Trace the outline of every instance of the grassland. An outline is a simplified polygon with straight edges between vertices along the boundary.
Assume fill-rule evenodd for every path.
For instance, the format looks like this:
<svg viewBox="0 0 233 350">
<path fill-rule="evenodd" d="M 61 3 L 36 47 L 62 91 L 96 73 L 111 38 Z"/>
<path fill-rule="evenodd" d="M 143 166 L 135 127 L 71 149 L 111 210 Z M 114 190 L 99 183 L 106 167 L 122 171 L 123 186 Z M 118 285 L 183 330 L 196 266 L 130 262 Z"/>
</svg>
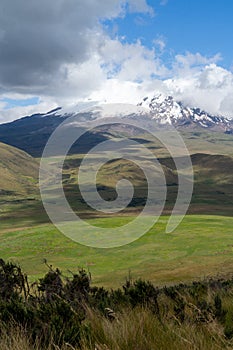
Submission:
<svg viewBox="0 0 233 350">
<path fill-rule="evenodd" d="M 38 162 L 24 153 L 4 145 L 0 145 L 0 171 L 2 175 L 0 182 L 0 243 L 0 258 L 20 264 L 29 277 L 31 283 L 48 273 L 48 267 L 44 262 L 60 269 L 65 276 L 72 276 L 81 266 L 89 271 L 92 277 L 92 286 L 104 286 L 109 290 L 120 287 L 130 275 L 135 280 L 141 278 L 153 282 L 155 286 L 174 285 L 212 277 L 225 277 L 232 281 L 233 261 L 233 180 L 232 135 L 203 135 L 186 133 L 186 141 L 191 153 L 195 178 L 194 190 L 189 213 L 173 233 L 165 233 L 170 211 L 175 201 L 178 188 L 176 171 L 173 161 L 162 147 L 153 142 L 147 144 L 160 159 L 167 181 L 168 193 L 165 209 L 157 224 L 139 239 L 132 243 L 118 248 L 102 249 L 87 247 L 72 241 L 65 236 L 50 223 L 38 195 L 37 177 L 38 173 Z M 226 339 L 226 334 L 231 338 L 233 333 L 232 320 L 232 290 L 227 294 L 225 289 L 215 292 L 221 294 L 225 318 L 204 323 L 190 319 L 190 296 L 185 295 L 187 317 L 181 322 L 169 311 L 174 310 L 170 300 L 167 304 L 161 299 L 165 312 L 161 321 L 147 309 L 131 309 L 125 308 L 117 314 L 117 321 L 113 322 L 95 310 L 88 309 L 84 329 L 89 332 L 82 335 L 82 344 L 77 349 L 96 349 L 100 350 L 115 349 L 180 349 L 232 349 L 232 339 Z M 143 173 L 125 160 L 116 159 L 101 168 L 97 178 L 97 188 L 103 199 L 112 200 L 116 197 L 115 185 L 122 177 L 131 180 L 135 188 L 134 199 L 129 208 L 117 216 L 104 217 L 95 213 L 84 203 L 78 190 L 77 171 L 83 156 L 82 154 L 74 154 L 67 157 L 63 171 L 63 181 L 65 193 L 71 206 L 91 225 L 108 228 L 110 238 L 113 227 L 122 226 L 122 231 L 127 222 L 132 221 L 141 209 L 147 189 Z M 40 341 L 36 346 L 29 332 L 15 324 L 1 332 L 0 341 L 0 348 L 7 350 L 41 349 Z M 196 306 L 212 304 L 210 314 L 214 309 L 215 295 L 207 291 L 206 300 L 201 297 Z M 76 349 L 67 343 L 59 347 L 52 342 L 46 349 Z M 90 346 L 90 331 L 93 340 Z M 197 310 L 193 309 L 194 317 Z"/>
<path fill-rule="evenodd" d="M 72 241 L 59 232 L 52 224 L 41 225 L 30 228 L 15 228 L 7 227 L 1 228 L 1 237 L 0 256 L 5 259 L 18 262 L 33 280 L 45 273 L 47 269 L 43 262 L 43 258 L 54 266 L 61 268 L 64 272 L 68 269 L 74 271 L 79 267 L 83 267 L 89 269 L 92 275 L 94 284 L 109 287 L 117 287 L 124 281 L 130 270 L 134 278 L 142 277 L 152 281 L 158 285 L 169 284 L 201 278 L 218 274 L 231 274 L 233 267 L 233 242 L 232 235 L 233 217 L 188 215 L 184 219 L 180 226 L 171 234 L 165 233 L 167 217 L 163 216 L 159 221 L 147 234 L 131 244 L 122 247 L 109 249 L 99 249 L 86 247 Z M 109 236 L 113 226 L 122 225 L 133 217 L 116 217 L 114 218 L 101 218 L 89 220 L 91 224 L 109 228 Z"/>
<path fill-rule="evenodd" d="M 185 139 L 191 152 L 207 152 L 191 154 L 195 177 L 194 193 L 188 215 L 173 234 L 165 234 L 167 217 L 175 201 L 178 188 L 176 171 L 173 160 L 167 156 L 165 150 L 158 144 L 151 140 L 144 140 L 142 136 L 136 138 L 153 150 L 163 166 L 168 186 L 168 195 L 164 212 L 157 225 L 139 240 L 122 248 L 108 249 L 100 249 L 88 248 L 71 241 L 60 233 L 49 221 L 38 195 L 37 179 L 38 171 L 38 162 L 27 154 L 9 146 L 0 145 L 0 170 L 3 174 L 0 181 L 1 198 L 0 219 L 0 257 L 19 262 L 33 280 L 47 271 L 42 259 L 47 259 L 49 263 L 64 270 L 68 269 L 75 270 L 79 265 L 88 268 L 93 275 L 93 283 L 110 287 L 119 286 L 131 270 L 135 278 L 142 276 L 158 284 L 174 283 L 219 273 L 231 273 L 233 265 L 232 235 L 233 219 L 233 182 L 232 135 L 192 133 L 185 132 Z M 113 200 L 116 196 L 115 185 L 121 177 L 129 179 L 135 185 L 135 195 L 134 202 L 124 213 L 114 217 L 102 217 L 93 213 L 83 201 L 77 190 L 77 173 L 83 154 L 74 154 L 67 157 L 63 171 L 64 188 L 71 207 L 94 225 L 101 225 L 109 228 L 109 236 L 113 226 L 122 225 L 133 218 L 141 209 L 147 189 L 143 173 L 126 161 L 117 159 L 101 168 L 97 178 L 97 186 L 102 198 Z M 4 170 L 10 173 L 5 175 Z"/>
</svg>

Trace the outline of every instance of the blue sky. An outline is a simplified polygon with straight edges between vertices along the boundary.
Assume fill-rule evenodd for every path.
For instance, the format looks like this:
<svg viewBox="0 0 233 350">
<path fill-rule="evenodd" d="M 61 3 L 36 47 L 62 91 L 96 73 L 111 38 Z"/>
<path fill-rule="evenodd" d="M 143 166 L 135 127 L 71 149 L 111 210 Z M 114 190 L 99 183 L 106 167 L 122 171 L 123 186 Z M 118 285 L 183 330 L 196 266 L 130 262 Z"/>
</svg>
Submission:
<svg viewBox="0 0 233 350">
<path fill-rule="evenodd" d="M 108 22 L 110 32 L 117 31 L 119 36 L 123 36 L 129 42 L 135 41 L 139 38 L 145 46 L 152 47 L 156 38 L 164 40 L 166 44 L 165 57 L 165 61 L 171 59 L 174 54 L 184 54 L 188 51 L 193 53 L 198 52 L 205 56 L 213 56 L 218 53 L 222 55 L 221 65 L 226 68 L 230 69 L 233 65 L 233 51 L 231 43 L 233 30 L 233 2 L 228 0 L 205 0 L 168 0 L 161 6 L 161 1 L 148 1 L 148 3 L 155 11 L 154 17 L 147 14 L 128 14 L 123 18 L 119 18 L 113 21 Z"/>
<path fill-rule="evenodd" d="M 32 105 L 36 105 L 39 104 L 39 97 L 33 97 L 29 98 L 17 99 L 7 98 L 3 98 L 2 101 L 5 104 L 4 109 L 5 110 L 9 110 L 13 108 L 18 106 L 23 107 Z"/>
<path fill-rule="evenodd" d="M 58 106 L 70 105 L 89 100 L 96 101 L 137 103 L 146 95 L 152 95 L 160 91 L 169 94 L 191 106 L 197 106 L 212 113 L 233 117 L 233 54 L 231 33 L 233 33 L 233 2 L 229 0 L 166 0 L 95 0 L 86 2 L 79 0 L 57 0 L 34 2 L 27 2 L 20 0 L 14 3 L 7 0 L 2 0 L 2 10 L 0 14 L 0 122 L 4 122 L 37 112 L 45 112 Z"/>
</svg>

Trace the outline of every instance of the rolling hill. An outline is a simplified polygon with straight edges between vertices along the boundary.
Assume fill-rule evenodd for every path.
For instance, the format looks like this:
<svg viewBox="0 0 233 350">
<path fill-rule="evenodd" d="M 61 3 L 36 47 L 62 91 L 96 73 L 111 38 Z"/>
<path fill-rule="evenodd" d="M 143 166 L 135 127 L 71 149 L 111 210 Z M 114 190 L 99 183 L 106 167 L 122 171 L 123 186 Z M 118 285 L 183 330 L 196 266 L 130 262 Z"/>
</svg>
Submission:
<svg viewBox="0 0 233 350">
<path fill-rule="evenodd" d="M 191 157 L 194 175 L 194 189 L 189 213 L 215 213 L 225 215 L 232 215 L 233 209 L 233 176 L 232 172 L 233 166 L 233 157 L 215 154 L 194 153 Z M 147 185 L 144 173 L 129 161 L 122 159 L 117 159 L 103 165 L 97 175 L 97 189 L 100 195 L 106 200 L 116 200 L 116 183 L 123 178 L 129 180 L 134 186 L 134 197 L 128 208 L 131 212 L 139 210 L 145 203 L 147 196 Z M 66 195 L 70 204 L 77 212 L 82 211 L 90 212 L 90 208 L 84 202 L 78 189 L 78 180 L 77 175 L 79 166 L 82 159 L 82 155 L 71 155 L 67 157 L 63 171 L 63 184 Z M 167 197 L 165 209 L 168 213 L 174 204 L 176 199 L 178 188 L 178 182 L 174 160 L 170 157 L 161 157 L 158 159 L 161 164 L 166 178 L 167 186 Z"/>
<path fill-rule="evenodd" d="M 8 145 L 0 143 L 0 194 L 0 199 L 3 200 L 7 197 L 11 196 L 16 197 L 21 197 L 34 196 L 38 191 L 37 184 L 38 180 L 38 171 L 39 165 L 37 161 L 32 157 L 28 154 L 18 149 Z"/>
</svg>

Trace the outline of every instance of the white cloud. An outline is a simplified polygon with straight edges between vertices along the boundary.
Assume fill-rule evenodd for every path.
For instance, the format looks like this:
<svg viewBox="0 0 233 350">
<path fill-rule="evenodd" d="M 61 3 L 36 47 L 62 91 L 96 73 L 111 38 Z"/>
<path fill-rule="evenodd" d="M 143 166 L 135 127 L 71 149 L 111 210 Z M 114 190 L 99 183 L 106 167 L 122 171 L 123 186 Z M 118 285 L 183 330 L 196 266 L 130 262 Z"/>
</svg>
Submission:
<svg viewBox="0 0 233 350">
<path fill-rule="evenodd" d="M 152 91 L 155 92 L 162 91 L 166 93 L 168 91 L 161 80 L 154 80 L 153 82 L 150 80 L 144 82 L 143 84 L 135 82 L 127 81 L 121 81 L 118 79 L 110 79 L 105 81 L 99 90 L 97 90 L 90 95 L 90 99 L 94 101 L 99 101 L 111 103 L 116 103 L 120 101 L 122 103 L 129 103 L 136 104 L 139 102 L 141 102 L 143 97 L 150 95 Z"/>
<path fill-rule="evenodd" d="M 197 69 L 197 67 L 189 67 L 185 70 L 178 70 L 172 79 L 167 79 L 164 83 L 174 96 L 188 105 L 195 107 L 199 107 L 213 114 L 222 115 L 233 117 L 233 106 L 232 102 L 233 96 L 233 74 L 229 71 L 213 63 L 209 63 L 209 64 L 202 66 Z M 208 62 L 212 62 L 210 58 Z M 204 57 L 202 62 L 205 62 Z"/>
<path fill-rule="evenodd" d="M 195 53 L 195 54 L 188 52 L 184 55 L 178 54 L 175 56 L 175 61 L 181 66 L 191 66 L 189 67 L 201 65 L 205 64 L 216 63 L 221 60 L 221 56 L 219 53 L 215 55 L 212 57 L 208 57 L 204 56 L 199 53 Z"/>
<path fill-rule="evenodd" d="M 144 81 L 149 79 L 155 76 L 163 76 L 167 73 L 167 69 L 160 60 L 156 53 L 154 49 L 149 49 L 142 45 L 139 39 L 136 43 L 130 44 L 126 43 L 122 43 L 118 40 L 106 40 L 105 45 L 101 49 L 101 55 L 108 75 L 111 74 L 115 78 L 117 77 L 119 80 L 134 81 L 143 83 Z"/>
<path fill-rule="evenodd" d="M 204 56 L 199 53 L 195 53 L 195 54 L 188 52 L 185 55 L 177 54 L 174 59 L 173 65 L 173 69 L 171 73 L 174 76 L 178 75 L 181 76 L 192 76 L 195 72 L 199 72 L 202 68 L 203 66 L 214 63 L 215 64 L 221 60 L 221 55 L 217 54 L 212 57 L 208 57 Z"/>
<path fill-rule="evenodd" d="M 165 41 L 162 37 L 159 37 L 153 41 L 154 46 L 159 49 L 160 52 L 163 52 L 166 46 L 166 42 Z"/>
<path fill-rule="evenodd" d="M 154 13 L 154 11 L 152 7 L 148 5 L 146 0 L 130 0 L 129 3 L 129 10 L 132 12 L 145 13 L 149 13 L 151 15 L 155 14 Z"/>
</svg>

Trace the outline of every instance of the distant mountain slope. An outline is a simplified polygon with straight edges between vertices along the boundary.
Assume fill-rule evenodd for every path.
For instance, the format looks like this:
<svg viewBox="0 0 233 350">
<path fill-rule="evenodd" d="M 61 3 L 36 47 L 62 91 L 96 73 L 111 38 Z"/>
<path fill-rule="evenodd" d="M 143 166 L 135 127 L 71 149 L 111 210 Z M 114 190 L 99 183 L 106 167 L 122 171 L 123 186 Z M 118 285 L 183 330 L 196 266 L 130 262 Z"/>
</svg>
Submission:
<svg viewBox="0 0 233 350">
<path fill-rule="evenodd" d="M 142 102 L 137 105 L 123 104 L 99 104 L 90 107 L 83 112 L 79 106 L 73 107 L 69 109 L 59 108 L 44 114 L 35 114 L 31 116 L 25 117 L 12 122 L 0 125 L 0 141 L 21 149 L 36 157 L 40 157 L 49 137 L 56 128 L 66 119 L 72 116 L 75 120 L 84 122 L 88 120 L 98 119 L 109 116 L 116 117 L 124 119 L 126 116 L 140 121 L 144 119 L 157 124 L 164 129 L 172 125 L 183 133 L 192 132 L 210 132 L 214 131 L 223 134 L 233 134 L 233 119 L 227 118 L 223 116 L 214 116 L 197 108 L 191 108 L 179 102 L 175 101 L 173 97 L 161 94 L 157 94 L 151 98 L 145 97 Z M 83 140 L 83 144 L 76 145 L 73 149 L 73 153 L 80 153 L 94 146 L 109 137 L 106 132 L 99 131 L 96 133 L 88 133 Z"/>
<path fill-rule="evenodd" d="M 5 144 L 0 143 L 0 200 L 8 196 L 23 196 L 34 195 L 38 191 L 37 187 L 38 171 L 39 166 L 38 162 L 26 153 L 20 150 Z"/>
<path fill-rule="evenodd" d="M 63 120 L 52 116 L 48 116 L 42 120 L 42 114 L 36 114 L 29 117 L 25 117 L 12 122 L 0 125 L 0 141 L 13 146 L 21 149 L 30 154 L 34 156 L 40 156 L 46 143 L 48 139 L 51 134 L 55 129 Z"/>
<path fill-rule="evenodd" d="M 40 157 L 49 138 L 52 133 L 62 122 L 72 114 L 60 114 L 60 109 L 59 108 L 46 114 L 36 114 L 22 118 L 12 122 L 0 125 L 0 141 L 10 145 L 21 149 L 34 157 Z M 106 136 L 101 133 L 91 133 L 87 132 L 83 138 L 79 145 L 75 144 L 72 149 L 72 153 L 79 153 L 97 145 L 100 142 L 106 140 Z M 84 114 L 78 114 L 78 118 L 88 118 L 88 115 Z"/>
</svg>

